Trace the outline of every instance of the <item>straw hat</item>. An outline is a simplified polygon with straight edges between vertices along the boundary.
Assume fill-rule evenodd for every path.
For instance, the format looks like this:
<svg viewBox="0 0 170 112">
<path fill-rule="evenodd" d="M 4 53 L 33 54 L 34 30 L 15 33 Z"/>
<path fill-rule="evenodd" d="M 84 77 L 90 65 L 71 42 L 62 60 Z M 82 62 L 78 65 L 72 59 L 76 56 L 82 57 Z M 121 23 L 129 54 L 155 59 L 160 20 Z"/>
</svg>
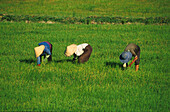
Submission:
<svg viewBox="0 0 170 112">
<path fill-rule="evenodd" d="M 122 53 L 119 58 L 122 63 L 127 63 L 131 60 L 132 56 L 132 53 L 130 51 L 126 51 Z"/>
<path fill-rule="evenodd" d="M 34 48 L 36 57 L 38 57 L 42 54 L 44 49 L 45 49 L 45 46 L 43 45 L 39 46 Z"/>
<path fill-rule="evenodd" d="M 67 47 L 65 53 L 65 55 L 69 57 L 69 56 L 73 55 L 76 51 L 77 49 L 77 45 L 76 44 L 72 44 L 68 46 Z"/>
</svg>

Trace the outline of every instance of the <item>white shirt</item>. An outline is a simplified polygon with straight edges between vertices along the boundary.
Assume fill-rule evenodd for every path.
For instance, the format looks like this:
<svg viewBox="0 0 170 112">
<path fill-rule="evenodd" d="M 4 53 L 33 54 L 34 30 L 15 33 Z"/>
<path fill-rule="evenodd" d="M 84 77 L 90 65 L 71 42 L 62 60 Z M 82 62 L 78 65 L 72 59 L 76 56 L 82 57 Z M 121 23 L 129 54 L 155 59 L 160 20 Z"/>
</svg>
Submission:
<svg viewBox="0 0 170 112">
<path fill-rule="evenodd" d="M 84 53 L 83 48 L 84 50 L 87 45 L 88 47 L 88 44 L 86 43 L 84 43 L 77 46 L 77 51 L 74 53 L 78 56 L 79 56 L 83 54 Z"/>
</svg>

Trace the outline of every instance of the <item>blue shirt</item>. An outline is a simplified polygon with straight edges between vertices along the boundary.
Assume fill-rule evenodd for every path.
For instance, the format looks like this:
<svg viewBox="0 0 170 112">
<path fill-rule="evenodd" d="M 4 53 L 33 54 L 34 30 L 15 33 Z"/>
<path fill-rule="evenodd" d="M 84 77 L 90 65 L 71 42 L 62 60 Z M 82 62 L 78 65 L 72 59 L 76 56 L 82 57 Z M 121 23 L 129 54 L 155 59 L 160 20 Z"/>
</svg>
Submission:
<svg viewBox="0 0 170 112">
<path fill-rule="evenodd" d="M 44 45 L 45 47 L 45 48 L 42 54 L 38 57 L 37 58 L 37 64 L 41 64 L 41 60 L 40 62 L 42 56 L 45 56 L 46 54 L 51 55 L 50 49 L 50 45 L 49 42 L 42 42 L 37 45 L 41 46 L 39 45 Z"/>
</svg>

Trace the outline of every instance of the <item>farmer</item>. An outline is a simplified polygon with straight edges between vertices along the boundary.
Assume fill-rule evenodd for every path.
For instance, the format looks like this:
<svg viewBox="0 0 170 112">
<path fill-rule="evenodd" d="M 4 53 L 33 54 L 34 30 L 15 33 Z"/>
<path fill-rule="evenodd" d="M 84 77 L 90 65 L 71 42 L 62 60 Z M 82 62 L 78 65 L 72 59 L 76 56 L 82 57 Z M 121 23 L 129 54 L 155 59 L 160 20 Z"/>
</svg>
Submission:
<svg viewBox="0 0 170 112">
<path fill-rule="evenodd" d="M 92 52 L 92 48 L 89 44 L 85 43 L 79 45 L 73 44 L 72 44 L 68 46 L 67 47 L 65 51 L 65 55 L 69 57 L 69 56 L 74 55 L 73 61 L 77 59 L 75 58 L 78 58 L 78 62 L 80 63 L 83 63 L 88 61 Z"/>
<path fill-rule="evenodd" d="M 41 41 L 38 45 L 40 46 L 34 48 L 36 57 L 37 59 L 37 65 L 40 66 L 42 61 L 42 56 L 44 56 L 44 60 L 48 59 L 48 61 L 52 61 L 52 44 L 46 41 L 42 42 Z"/>
<path fill-rule="evenodd" d="M 131 59 L 133 55 L 135 57 L 128 67 L 132 67 L 131 66 L 135 61 L 135 70 L 138 71 L 140 59 L 140 47 L 137 45 L 133 43 L 132 43 L 128 45 L 127 46 L 124 51 L 120 56 L 121 57 L 119 57 L 121 62 L 124 63 L 123 66 L 124 67 L 126 67 L 127 64 Z"/>
</svg>

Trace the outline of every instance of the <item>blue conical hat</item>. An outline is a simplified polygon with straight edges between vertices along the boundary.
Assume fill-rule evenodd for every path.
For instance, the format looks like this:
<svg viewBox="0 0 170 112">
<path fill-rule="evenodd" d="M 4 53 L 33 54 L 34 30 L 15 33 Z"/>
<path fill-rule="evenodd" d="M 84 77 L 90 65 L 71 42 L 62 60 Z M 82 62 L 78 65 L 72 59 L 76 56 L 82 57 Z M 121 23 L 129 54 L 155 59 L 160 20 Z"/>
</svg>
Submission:
<svg viewBox="0 0 170 112">
<path fill-rule="evenodd" d="M 122 53 L 119 58 L 122 63 L 127 63 L 131 60 L 132 56 L 132 53 L 130 51 L 126 51 Z"/>
</svg>

